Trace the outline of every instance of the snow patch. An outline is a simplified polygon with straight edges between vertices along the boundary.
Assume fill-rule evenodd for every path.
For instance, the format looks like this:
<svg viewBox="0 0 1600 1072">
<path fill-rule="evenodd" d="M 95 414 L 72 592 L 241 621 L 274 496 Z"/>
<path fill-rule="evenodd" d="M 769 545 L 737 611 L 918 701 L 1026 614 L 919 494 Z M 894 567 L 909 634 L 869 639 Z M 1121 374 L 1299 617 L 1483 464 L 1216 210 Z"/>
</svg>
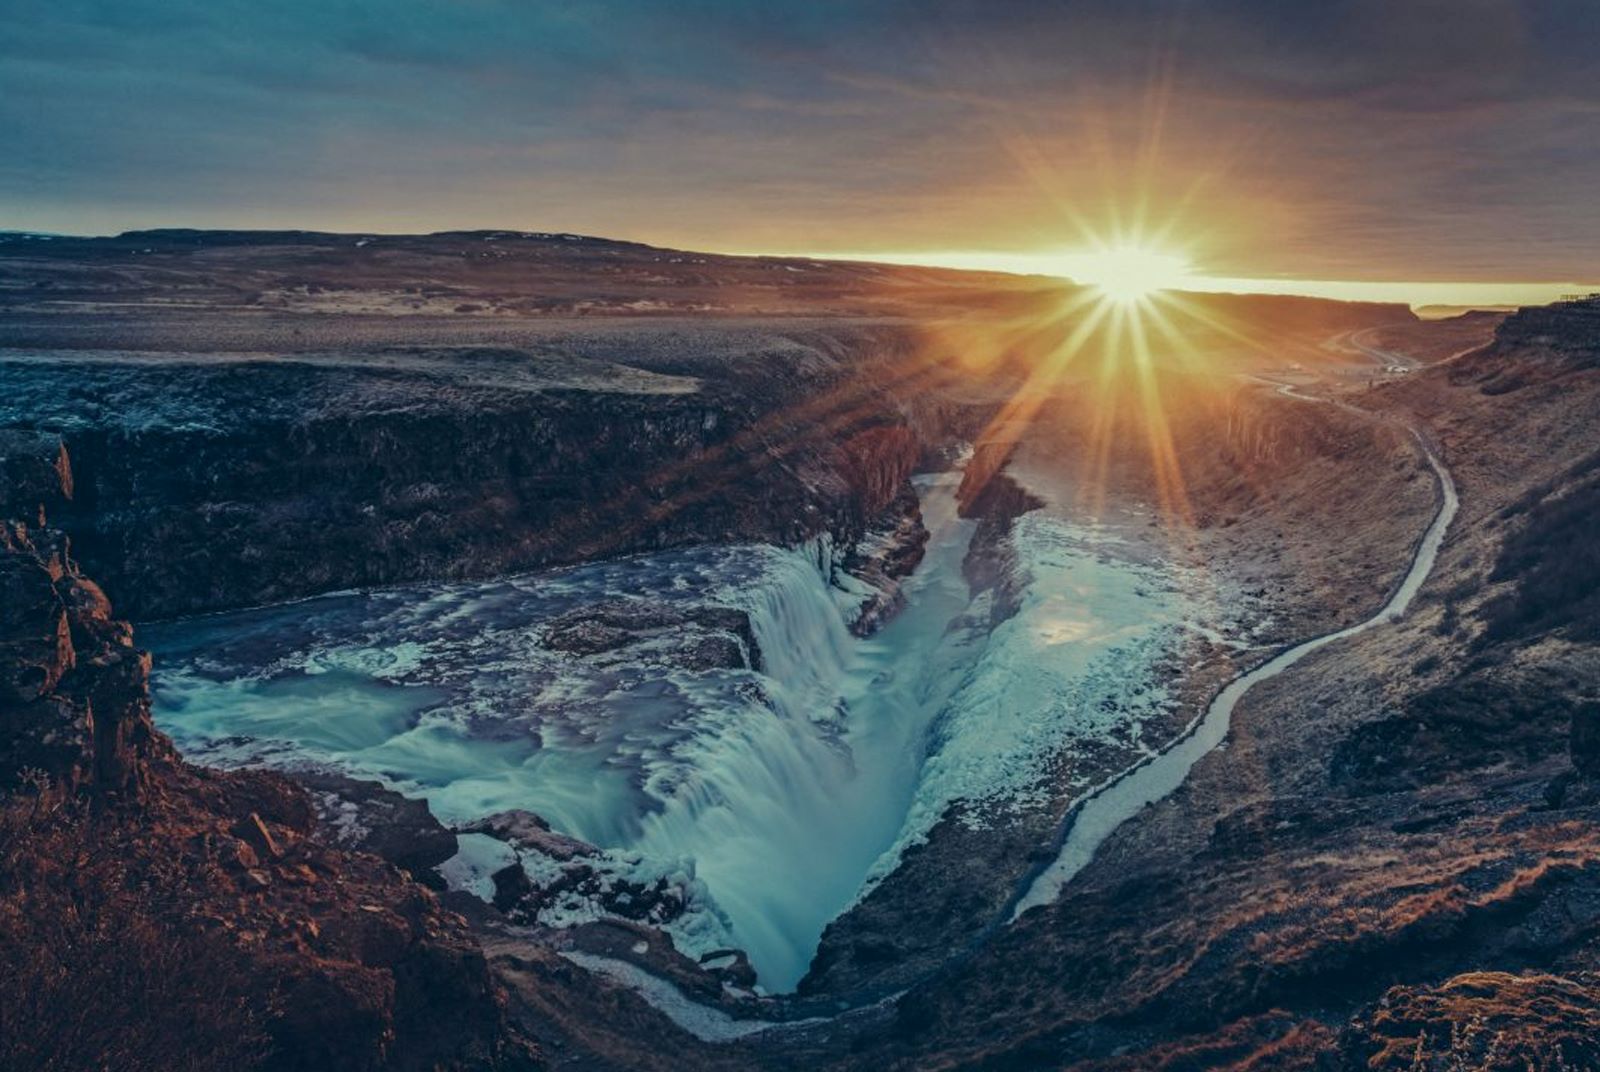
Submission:
<svg viewBox="0 0 1600 1072">
<path fill-rule="evenodd" d="M 736 1019 L 722 1011 L 693 1001 L 675 986 L 627 962 L 574 950 L 563 950 L 561 955 L 581 967 L 609 978 L 635 991 L 651 1006 L 668 1017 L 679 1027 L 703 1042 L 729 1042 L 775 1029 L 804 1027 L 825 1022 L 821 1017 L 788 1022 Z"/>
<path fill-rule="evenodd" d="M 516 862 L 516 852 L 511 846 L 500 840 L 484 834 L 458 834 L 458 853 L 439 866 L 439 871 L 450 889 L 467 892 L 485 901 L 491 901 L 494 894 L 493 874 Z"/>
</svg>

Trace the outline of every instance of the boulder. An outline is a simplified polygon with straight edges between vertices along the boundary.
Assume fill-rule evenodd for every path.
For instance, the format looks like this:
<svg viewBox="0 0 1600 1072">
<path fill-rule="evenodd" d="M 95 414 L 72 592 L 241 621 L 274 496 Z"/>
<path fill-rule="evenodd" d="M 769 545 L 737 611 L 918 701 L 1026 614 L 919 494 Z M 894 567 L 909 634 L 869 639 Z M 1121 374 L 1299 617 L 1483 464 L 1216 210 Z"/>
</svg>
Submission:
<svg viewBox="0 0 1600 1072">
<path fill-rule="evenodd" d="M 319 824 L 337 844 L 378 855 L 434 889 L 444 888 L 436 868 L 458 852 L 457 836 L 435 819 L 426 800 L 408 798 L 373 781 L 356 779 L 332 771 L 308 771 L 295 773 L 294 779 L 310 790 Z"/>
<path fill-rule="evenodd" d="M 547 821 L 536 814 L 522 809 L 512 809 L 487 816 L 459 828 L 461 833 L 485 834 L 506 842 L 523 851 L 535 852 L 563 863 L 582 857 L 598 856 L 599 850 L 589 843 L 551 830 Z"/>
<path fill-rule="evenodd" d="M 273 836 L 257 813 L 251 812 L 246 818 L 234 824 L 231 832 L 253 848 L 260 855 L 273 860 L 282 856 L 282 851 Z"/>
</svg>

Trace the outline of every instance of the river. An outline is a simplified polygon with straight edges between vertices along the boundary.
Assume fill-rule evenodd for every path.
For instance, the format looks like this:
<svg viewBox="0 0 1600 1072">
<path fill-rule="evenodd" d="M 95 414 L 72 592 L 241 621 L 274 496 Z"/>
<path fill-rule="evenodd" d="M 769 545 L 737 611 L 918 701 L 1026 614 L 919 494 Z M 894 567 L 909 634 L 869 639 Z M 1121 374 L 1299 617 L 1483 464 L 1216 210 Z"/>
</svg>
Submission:
<svg viewBox="0 0 1600 1072">
<path fill-rule="evenodd" d="M 155 655 L 155 716 L 189 757 L 205 763 L 335 768 L 425 798 L 442 821 L 459 824 L 512 807 L 536 812 L 558 830 L 607 850 L 606 866 L 634 881 L 665 879 L 686 891 L 690 911 L 666 924 L 678 947 L 691 955 L 731 946 L 746 950 L 765 990 L 788 992 L 804 975 L 825 926 L 879 880 L 956 801 L 1022 801 L 1038 787 L 1050 760 L 1075 739 L 1116 732 L 1125 739 L 1168 699 L 1151 668 L 1178 644 L 1189 609 L 1174 578 L 1160 567 L 1116 554 L 1117 536 L 1042 513 L 1020 518 L 1012 538 L 1026 581 L 1018 613 L 994 626 L 986 592 L 972 593 L 962 570 L 976 524 L 956 516 L 957 472 L 916 480 L 929 540 L 924 559 L 905 587 L 905 608 L 870 639 L 851 637 L 829 547 L 720 546 L 659 553 L 476 584 L 414 585 L 166 623 L 140 629 Z M 749 613 L 763 668 L 683 668 L 646 650 L 622 663 L 551 650 L 544 630 L 553 619 L 584 606 L 615 600 L 738 607 Z M 484 869 L 514 857 L 476 835 L 449 874 L 482 894 Z M 562 904 L 540 919 L 557 926 L 595 917 L 592 904 Z"/>
<path fill-rule="evenodd" d="M 1125 772 L 1080 805 L 1070 820 L 1065 838 L 1053 860 L 1033 881 L 1014 906 L 1013 919 L 1034 907 L 1055 901 L 1069 880 L 1091 862 L 1097 849 L 1117 828 L 1148 805 L 1167 797 L 1183 783 L 1192 767 L 1226 738 L 1237 703 L 1256 685 L 1284 672 L 1319 649 L 1401 618 L 1432 571 L 1449 526 L 1460 504 L 1450 473 L 1421 436 L 1413 432 L 1439 485 L 1439 506 L 1416 549 L 1407 572 L 1386 603 L 1370 617 L 1354 625 L 1296 644 L 1230 682 L 1220 691 L 1188 735 L 1151 760 Z M 1292 395 L 1306 401 L 1323 401 L 1312 396 Z"/>
</svg>

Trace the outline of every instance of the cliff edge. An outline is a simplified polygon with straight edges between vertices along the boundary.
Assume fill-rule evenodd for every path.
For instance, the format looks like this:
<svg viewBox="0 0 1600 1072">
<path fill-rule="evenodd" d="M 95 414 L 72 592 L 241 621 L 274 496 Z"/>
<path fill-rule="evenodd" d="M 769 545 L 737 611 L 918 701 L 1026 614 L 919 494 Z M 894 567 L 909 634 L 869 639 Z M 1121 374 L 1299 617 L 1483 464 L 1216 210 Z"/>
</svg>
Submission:
<svg viewBox="0 0 1600 1072">
<path fill-rule="evenodd" d="M 44 434 L 7 433 L 0 444 L 0 714 L 0 960 L 0 1069 L 529 1069 L 541 1067 L 537 1052 L 507 1025 L 502 997 L 466 924 L 421 886 L 378 857 L 334 849 L 320 840 L 309 798 L 285 779 L 264 772 L 207 772 L 184 763 L 150 720 L 148 661 L 95 583 L 80 573 L 67 538 L 46 522 L 73 494 L 70 462 L 59 440 Z"/>
</svg>

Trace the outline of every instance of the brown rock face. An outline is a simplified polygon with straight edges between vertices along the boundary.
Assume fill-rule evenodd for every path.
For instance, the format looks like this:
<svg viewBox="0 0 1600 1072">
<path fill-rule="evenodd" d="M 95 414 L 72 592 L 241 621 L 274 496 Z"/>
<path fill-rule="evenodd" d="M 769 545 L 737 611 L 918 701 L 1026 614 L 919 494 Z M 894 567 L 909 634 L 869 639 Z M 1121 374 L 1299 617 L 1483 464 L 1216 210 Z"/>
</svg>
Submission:
<svg viewBox="0 0 1600 1072">
<path fill-rule="evenodd" d="M 86 788 L 115 793 L 137 790 L 145 761 L 166 746 L 158 740 L 148 713 L 148 655 L 133 648 L 128 626 L 110 617 L 110 608 L 99 588 L 79 574 L 61 533 L 12 520 L 0 526 L 0 702 L 6 710 L 0 721 L 0 788 L 27 786 L 40 795 L 55 798 Z M 40 518 L 43 506 L 35 503 L 27 512 Z M 70 487 L 63 472 L 57 495 Z"/>
<path fill-rule="evenodd" d="M 1594 976 L 1567 977 L 1544 973 L 1468 972 L 1436 986 L 1404 986 L 1391 989 L 1376 1008 L 1354 1021 L 1341 1035 L 1338 1068 L 1401 1072 L 1417 1069 L 1471 1069 L 1486 1072 L 1520 1072 L 1525 1069 L 1584 1069 L 1600 1067 L 1600 986 Z"/>
<path fill-rule="evenodd" d="M 8 508 L 29 518 L 0 526 L 0 964 L 0 1068 L 230 1069 L 523 1069 L 537 1066 L 536 1053 L 506 1024 L 500 994 L 464 921 L 379 857 L 332 848 L 317 838 L 315 815 L 304 792 L 280 777 L 257 772 L 215 773 L 188 767 L 150 722 L 147 660 L 97 587 L 78 573 L 64 536 L 39 524 L 41 504 L 71 489 L 58 446 L 40 466 L 0 454 L 0 470 L 58 476 L 6 491 Z"/>
</svg>

